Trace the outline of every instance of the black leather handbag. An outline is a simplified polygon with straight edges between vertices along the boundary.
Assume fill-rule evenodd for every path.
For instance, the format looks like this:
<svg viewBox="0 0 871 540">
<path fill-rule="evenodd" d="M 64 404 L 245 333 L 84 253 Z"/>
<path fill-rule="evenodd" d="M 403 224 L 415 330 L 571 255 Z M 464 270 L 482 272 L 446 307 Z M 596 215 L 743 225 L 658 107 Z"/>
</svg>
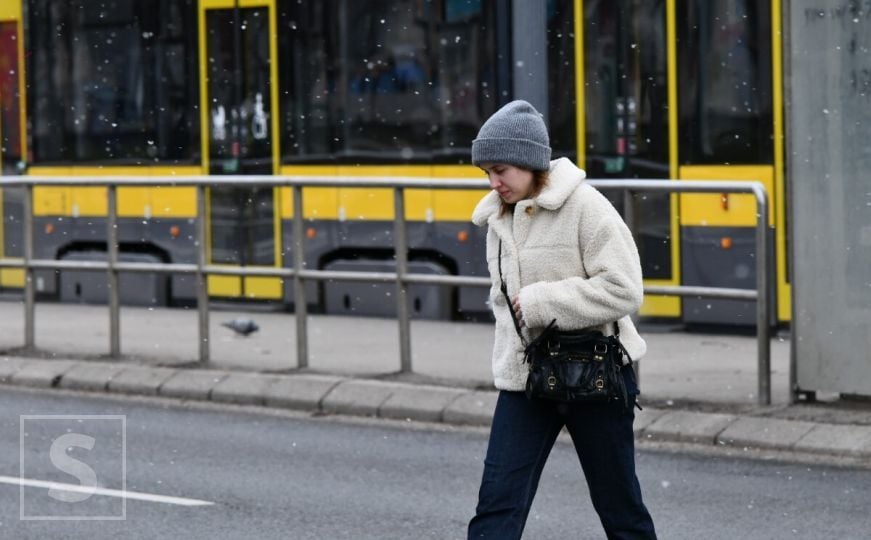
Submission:
<svg viewBox="0 0 871 540">
<path fill-rule="evenodd" d="M 597 402 L 620 401 L 627 407 L 629 398 L 621 370 L 624 354 L 631 369 L 632 360 L 619 340 L 619 325 L 615 322 L 616 336 L 606 336 L 596 330 L 559 330 L 554 319 L 539 336 L 527 344 L 524 338 L 503 278 L 501 265 L 502 247 L 500 242 L 498 263 L 502 293 L 505 297 L 517 333 L 525 347 L 525 362 L 530 366 L 526 386 L 526 394 L 529 399 L 537 398 L 565 402 Z"/>
</svg>

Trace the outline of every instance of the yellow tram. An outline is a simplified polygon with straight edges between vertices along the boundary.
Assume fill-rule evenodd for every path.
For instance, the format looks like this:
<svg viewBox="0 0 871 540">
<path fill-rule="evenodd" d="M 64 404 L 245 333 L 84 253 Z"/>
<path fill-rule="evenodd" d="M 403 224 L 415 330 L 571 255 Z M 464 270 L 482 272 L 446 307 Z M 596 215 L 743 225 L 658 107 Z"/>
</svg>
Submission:
<svg viewBox="0 0 871 540">
<path fill-rule="evenodd" d="M 576 159 L 592 178 L 753 179 L 766 184 L 772 205 L 770 225 L 776 265 L 777 322 L 790 320 L 785 193 L 781 0 L 300 0 L 6 0 L 0 4 L 0 130 L 3 174 L 74 176 L 228 174 L 407 177 L 481 177 L 481 172 L 468 164 L 470 144 L 482 120 L 515 96 L 529 99 L 547 115 L 555 155 Z M 745 195 L 636 195 L 632 206 L 646 283 L 755 288 L 753 227 L 756 218 L 753 198 Z M 385 190 L 314 188 L 305 191 L 306 263 L 311 268 L 391 270 L 392 194 Z M 291 190 L 241 187 L 209 190 L 207 211 L 208 261 L 224 265 L 290 266 Z M 411 271 L 486 276 L 482 233 L 468 222 L 480 193 L 418 190 L 407 194 Z M 121 259 L 193 263 L 196 207 L 192 188 L 122 188 L 118 190 Z M 105 258 L 106 190 L 44 186 L 35 189 L 35 257 L 84 260 Z M 648 296 L 641 315 L 694 323 L 755 324 L 752 303 Z M 394 305 L 383 298 L 390 289 L 366 284 L 310 284 L 307 302 L 328 313 L 389 314 Z M 486 291 L 474 288 L 442 289 L 422 286 L 412 291 L 416 317 L 447 318 L 486 312 Z M 122 301 L 137 304 L 183 304 L 196 298 L 190 276 L 122 276 Z M 208 292 L 215 299 L 293 303 L 292 290 L 277 278 L 210 276 Z M 37 294 L 63 301 L 101 301 L 105 296 L 105 276 L 67 272 L 37 272 Z M 15 188 L 2 189 L 1 256 L 21 257 L 21 204 Z M 1 269 L 0 289 L 16 290 L 24 284 L 21 270 Z"/>
</svg>

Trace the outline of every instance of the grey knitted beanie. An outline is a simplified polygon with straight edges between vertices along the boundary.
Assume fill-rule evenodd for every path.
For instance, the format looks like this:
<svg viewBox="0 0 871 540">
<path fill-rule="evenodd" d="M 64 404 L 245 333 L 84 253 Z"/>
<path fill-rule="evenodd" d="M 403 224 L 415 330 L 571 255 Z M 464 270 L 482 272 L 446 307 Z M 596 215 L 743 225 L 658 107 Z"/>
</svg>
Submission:
<svg viewBox="0 0 871 540">
<path fill-rule="evenodd" d="M 522 100 L 515 100 L 502 107 L 489 118 L 480 129 L 477 137 L 472 143 L 472 164 L 477 165 L 484 163 L 505 163 L 531 170 L 549 170 L 551 151 L 547 129 L 541 116 L 531 104 Z"/>
</svg>

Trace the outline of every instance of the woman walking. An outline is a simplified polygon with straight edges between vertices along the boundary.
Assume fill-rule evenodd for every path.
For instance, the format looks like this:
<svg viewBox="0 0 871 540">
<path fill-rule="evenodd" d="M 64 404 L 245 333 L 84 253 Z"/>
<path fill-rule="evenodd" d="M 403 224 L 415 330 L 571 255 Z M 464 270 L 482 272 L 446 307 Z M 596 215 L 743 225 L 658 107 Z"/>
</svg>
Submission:
<svg viewBox="0 0 871 540">
<path fill-rule="evenodd" d="M 529 368 L 524 362 L 524 348 L 518 330 L 531 340 L 555 319 L 561 329 L 596 329 L 609 336 L 617 333 L 629 356 L 637 361 L 647 349 L 629 317 L 641 305 L 643 294 L 641 270 L 637 249 L 629 230 L 608 200 L 584 181 L 585 173 L 566 158 L 552 160 L 547 129 L 539 113 L 526 101 L 512 101 L 485 121 L 472 145 L 472 162 L 486 172 L 493 190 L 478 203 L 471 220 L 478 226 L 488 225 L 486 254 L 492 282 L 490 300 L 496 321 L 492 366 L 498 397 L 492 425 L 476 513 L 468 528 L 469 539 L 520 539 L 545 462 L 562 427 L 568 428 L 588 485 L 591 499 L 609 539 L 655 539 L 654 524 L 644 505 L 635 471 L 633 429 L 635 397 L 638 391 L 631 365 L 621 367 L 629 402 L 559 402 L 527 397 L 524 392 Z M 501 289 L 504 281 L 511 304 Z M 511 309 L 519 323 L 516 329 Z"/>
</svg>

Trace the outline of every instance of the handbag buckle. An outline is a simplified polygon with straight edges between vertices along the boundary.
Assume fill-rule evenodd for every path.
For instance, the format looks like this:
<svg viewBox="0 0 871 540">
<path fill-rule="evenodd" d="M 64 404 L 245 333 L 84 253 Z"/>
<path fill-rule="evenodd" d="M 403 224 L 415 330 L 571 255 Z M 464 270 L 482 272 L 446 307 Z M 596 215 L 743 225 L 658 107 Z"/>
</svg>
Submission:
<svg viewBox="0 0 871 540">
<path fill-rule="evenodd" d="M 604 389 L 604 382 L 603 378 L 600 376 L 596 378 L 595 384 L 596 388 L 600 391 Z"/>
<path fill-rule="evenodd" d="M 548 377 L 547 382 L 548 385 L 550 390 L 553 390 L 556 385 L 557 380 L 555 376 L 552 375 Z"/>
<path fill-rule="evenodd" d="M 603 355 L 607 353 L 608 349 L 608 348 L 607 344 L 603 343 L 595 343 L 594 346 L 594 352 L 598 354 Z"/>
<path fill-rule="evenodd" d="M 548 351 L 550 356 L 557 356 L 559 353 L 560 348 L 560 344 L 558 341 L 554 343 L 548 341 Z"/>
</svg>

